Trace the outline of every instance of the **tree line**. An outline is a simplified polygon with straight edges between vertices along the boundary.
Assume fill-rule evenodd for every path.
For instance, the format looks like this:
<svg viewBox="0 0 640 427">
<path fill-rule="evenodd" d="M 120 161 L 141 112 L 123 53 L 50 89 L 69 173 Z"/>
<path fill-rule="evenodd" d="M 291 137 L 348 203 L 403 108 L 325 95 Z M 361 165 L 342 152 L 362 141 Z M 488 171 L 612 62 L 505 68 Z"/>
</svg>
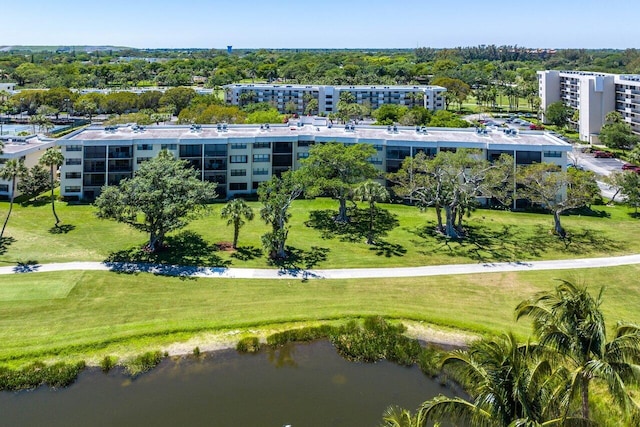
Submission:
<svg viewBox="0 0 640 427">
<path fill-rule="evenodd" d="M 375 203 L 394 198 L 411 202 L 419 209 L 434 208 L 437 220 L 435 231 L 449 238 L 460 239 L 468 236 L 463 220 L 484 202 L 508 209 L 515 198 L 526 199 L 532 204 L 543 207 L 553 214 L 555 234 L 564 239 L 568 235 L 561 223 L 561 214 L 571 209 L 588 206 L 600 195 L 593 173 L 574 169 L 562 172 L 560 166 L 544 163 L 520 166 L 514 171 L 514 158 L 505 154 L 492 161 L 485 160 L 478 150 L 464 149 L 440 152 L 433 156 L 421 152 L 404 160 L 396 173 L 382 174 L 370 160 L 376 156 L 377 150 L 370 144 L 343 144 L 331 142 L 311 145 L 308 158 L 302 160 L 302 168 L 273 176 L 259 185 L 257 193 L 261 204 L 260 217 L 270 227 L 261 240 L 270 260 L 287 259 L 286 243 L 289 233 L 290 205 L 299 197 L 329 196 L 337 201 L 338 208 L 333 219 L 337 224 L 350 222 L 348 204 L 363 201 L 368 203 L 367 244 L 375 244 L 376 238 L 383 230 L 375 230 L 375 218 L 380 212 Z M 141 164 L 140 169 L 132 179 L 125 180 L 118 186 L 105 187 L 95 203 L 101 217 L 114 219 L 149 233 L 148 249 L 154 251 L 162 248 L 165 234 L 182 227 L 208 202 L 216 197 L 215 183 L 201 182 L 196 171 L 167 152 Z M 245 219 L 252 220 L 245 205 L 232 201 L 222 212 L 234 227 L 233 247 L 237 245 L 239 230 Z M 381 183 L 385 178 L 391 184 L 389 190 Z"/>
</svg>

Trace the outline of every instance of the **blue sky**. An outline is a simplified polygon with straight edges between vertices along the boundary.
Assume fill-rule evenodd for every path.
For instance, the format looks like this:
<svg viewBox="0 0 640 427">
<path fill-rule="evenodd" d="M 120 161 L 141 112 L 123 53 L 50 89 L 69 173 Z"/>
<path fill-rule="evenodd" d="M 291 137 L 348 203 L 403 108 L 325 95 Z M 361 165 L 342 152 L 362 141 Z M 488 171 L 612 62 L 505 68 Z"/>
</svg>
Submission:
<svg viewBox="0 0 640 427">
<path fill-rule="evenodd" d="M 9 2 L 2 7 L 0 17 L 0 45 L 120 45 L 141 48 L 223 48 L 228 45 L 240 48 L 364 48 L 369 47 L 396 48 L 472 46 L 482 44 L 515 44 L 528 47 L 576 48 L 640 48 L 640 27 L 635 16 L 640 10 L 639 0 L 539 0 L 533 1 L 471 0 L 389 0 L 326 0 L 311 2 L 284 0 L 269 2 L 250 0 L 225 1 L 207 0 L 112 0 L 100 1 L 58 0 L 29 0 L 24 2 Z"/>
</svg>

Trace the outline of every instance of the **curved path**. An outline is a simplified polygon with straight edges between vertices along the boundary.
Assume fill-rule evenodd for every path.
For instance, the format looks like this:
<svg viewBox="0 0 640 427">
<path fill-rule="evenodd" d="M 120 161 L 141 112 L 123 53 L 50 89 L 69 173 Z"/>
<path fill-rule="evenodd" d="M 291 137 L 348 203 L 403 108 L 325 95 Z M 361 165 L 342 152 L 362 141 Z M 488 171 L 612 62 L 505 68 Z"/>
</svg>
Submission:
<svg viewBox="0 0 640 427">
<path fill-rule="evenodd" d="M 145 272 L 155 274 L 172 276 L 214 278 L 280 279 L 338 279 L 416 277 L 521 271 L 555 270 L 595 268 L 640 264 L 640 254 L 626 256 L 545 261 L 465 264 L 412 267 L 382 268 L 330 269 L 326 270 L 278 269 L 259 269 L 212 267 L 197 267 L 162 265 L 127 263 L 80 262 L 42 264 L 21 264 L 16 266 L 0 267 L 0 275 L 43 272 L 80 270 L 109 271 L 129 273 Z"/>
</svg>

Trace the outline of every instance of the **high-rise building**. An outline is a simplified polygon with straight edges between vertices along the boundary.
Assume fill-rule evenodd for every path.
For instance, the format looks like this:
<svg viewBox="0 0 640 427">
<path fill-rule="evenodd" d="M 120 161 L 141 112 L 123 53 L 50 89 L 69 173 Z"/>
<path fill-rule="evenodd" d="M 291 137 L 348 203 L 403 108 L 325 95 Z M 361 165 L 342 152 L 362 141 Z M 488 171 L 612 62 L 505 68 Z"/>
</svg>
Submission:
<svg viewBox="0 0 640 427">
<path fill-rule="evenodd" d="M 622 75 L 603 73 L 576 71 L 565 71 L 547 70 L 538 72 L 539 86 L 539 92 L 544 121 L 545 117 L 544 112 L 549 105 L 560 100 L 565 105 L 578 111 L 578 116 L 575 122 L 581 140 L 587 142 L 598 142 L 598 135 L 605 121 L 606 114 L 613 111 L 619 112 L 635 133 L 640 134 L 640 75 Z"/>
</svg>

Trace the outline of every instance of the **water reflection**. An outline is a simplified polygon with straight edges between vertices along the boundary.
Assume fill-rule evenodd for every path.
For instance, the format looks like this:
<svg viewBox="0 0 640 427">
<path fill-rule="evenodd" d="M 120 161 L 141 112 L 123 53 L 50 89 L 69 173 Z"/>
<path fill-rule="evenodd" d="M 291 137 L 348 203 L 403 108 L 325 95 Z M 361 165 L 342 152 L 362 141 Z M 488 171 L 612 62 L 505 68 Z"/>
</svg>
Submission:
<svg viewBox="0 0 640 427">
<path fill-rule="evenodd" d="M 379 425 L 382 413 L 388 405 L 395 404 L 414 410 L 420 403 L 440 393 L 450 394 L 446 389 L 422 375 L 417 367 L 407 368 L 384 362 L 369 364 L 352 363 L 341 359 L 328 341 L 285 347 L 252 355 L 238 355 L 234 351 L 216 352 L 205 357 L 163 361 L 158 368 L 133 380 L 128 379 L 121 371 L 115 370 L 106 375 L 96 369 L 83 372 L 76 383 L 67 389 L 54 391 L 43 388 L 30 392 L 0 393 L 0 424 L 16 426 L 138 426 L 142 425 L 169 426 L 196 424 L 212 426 L 261 426 L 280 427 L 373 426 Z"/>
</svg>

